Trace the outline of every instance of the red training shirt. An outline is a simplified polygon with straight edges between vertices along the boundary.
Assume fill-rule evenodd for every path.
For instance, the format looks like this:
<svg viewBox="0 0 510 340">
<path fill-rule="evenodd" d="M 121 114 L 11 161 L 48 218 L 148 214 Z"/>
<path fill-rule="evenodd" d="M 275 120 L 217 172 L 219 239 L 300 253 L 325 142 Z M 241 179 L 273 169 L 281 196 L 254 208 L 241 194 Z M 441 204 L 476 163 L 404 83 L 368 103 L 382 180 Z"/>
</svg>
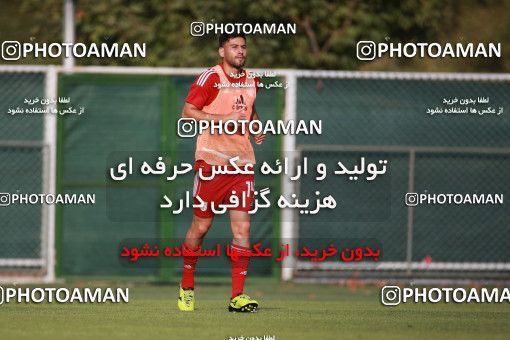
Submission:
<svg viewBox="0 0 510 340">
<path fill-rule="evenodd" d="M 200 110 L 205 106 L 211 104 L 218 94 L 220 89 L 214 86 L 215 84 L 220 82 L 220 78 L 213 68 L 209 68 L 196 78 L 192 85 L 185 101 L 193 105 Z M 242 71 L 245 75 L 239 78 L 234 78 L 225 72 L 223 65 L 220 64 L 228 80 L 232 83 L 241 82 L 241 83 L 246 82 L 246 76 L 245 70 Z M 259 79 L 255 77 L 256 90 L 258 90 Z"/>
</svg>

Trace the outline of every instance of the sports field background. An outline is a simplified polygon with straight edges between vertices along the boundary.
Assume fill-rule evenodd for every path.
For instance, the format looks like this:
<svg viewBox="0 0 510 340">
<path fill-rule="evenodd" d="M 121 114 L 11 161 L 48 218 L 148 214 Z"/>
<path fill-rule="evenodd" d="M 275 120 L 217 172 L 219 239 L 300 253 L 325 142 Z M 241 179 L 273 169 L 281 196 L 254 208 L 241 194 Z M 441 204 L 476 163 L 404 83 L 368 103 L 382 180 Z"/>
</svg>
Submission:
<svg viewBox="0 0 510 340">
<path fill-rule="evenodd" d="M 261 303 L 258 313 L 229 313 L 226 307 L 231 285 L 224 280 L 199 277 L 196 289 L 196 310 L 192 313 L 179 312 L 176 305 L 177 284 L 156 284 L 107 281 L 73 280 L 66 283 L 66 287 L 129 287 L 129 304 L 57 304 L 21 304 L 11 303 L 0 306 L 0 339 L 116 339 L 127 338 L 150 339 L 227 339 L 231 336 L 243 337 L 271 335 L 278 339 L 450 339 L 507 339 L 510 332 L 510 310 L 507 304 L 462 304 L 448 303 L 426 304 L 406 304 L 394 307 L 383 306 L 380 302 L 380 288 L 373 286 L 367 286 L 354 282 L 346 286 L 284 283 L 271 279 L 248 278 L 247 291 Z"/>
<path fill-rule="evenodd" d="M 1 286 L 27 287 L 21 278 L 50 279 L 52 287 L 130 288 L 129 304 L 3 303 L 0 307 L 0 339 L 251 339 L 510 339 L 510 303 L 409 303 L 390 308 L 380 303 L 381 286 L 396 282 L 407 288 L 418 282 L 447 287 L 487 287 L 510 284 L 510 211 L 507 204 L 496 206 L 425 205 L 409 209 L 404 202 L 406 192 L 466 193 L 510 193 L 510 1 L 505 0 L 301 1 L 238 1 L 182 1 L 74 0 L 76 43 L 148 43 L 148 57 L 135 59 L 78 58 L 74 68 L 49 67 L 64 63 L 59 59 L 31 57 L 0 63 L 0 192 L 43 193 L 54 178 L 57 193 L 96 193 L 95 206 L 56 206 L 53 223 L 44 223 L 48 206 L 16 205 L 0 209 L 0 260 L 8 264 L 0 267 Z M 127 240 L 143 242 L 181 239 L 191 220 L 191 210 L 172 217 L 158 207 L 163 193 L 175 198 L 192 189 L 192 174 L 170 183 L 159 177 L 135 176 L 116 184 L 108 176 L 108 169 L 130 156 L 151 163 L 161 156 L 172 160 L 168 164 L 193 161 L 195 139 L 178 138 L 175 127 L 191 83 L 199 73 L 218 62 L 217 36 L 191 37 L 190 22 L 298 22 L 296 36 L 248 36 L 248 69 L 282 70 L 281 80 L 293 78 L 294 88 L 263 90 L 257 95 L 256 108 L 263 120 L 278 120 L 294 114 L 298 120 L 323 119 L 324 130 L 321 136 L 297 136 L 294 150 L 284 150 L 287 138 L 270 135 L 262 145 L 255 146 L 257 160 L 273 162 L 287 153 L 332 165 L 341 160 L 354 165 L 362 156 L 371 162 L 387 158 L 390 172 L 371 183 L 343 181 L 319 183 L 310 175 L 291 188 L 308 197 L 316 191 L 335 193 L 341 203 L 333 212 L 295 218 L 296 244 L 319 248 L 326 243 L 377 241 L 382 247 L 381 264 L 404 264 L 396 269 L 361 270 L 355 268 L 311 269 L 298 260 L 291 282 L 283 282 L 282 275 L 288 267 L 265 259 L 250 267 L 245 292 L 261 303 L 257 314 L 233 314 L 226 311 L 230 293 L 230 265 L 225 258 L 197 262 L 196 311 L 184 314 L 176 308 L 182 259 L 135 264 L 119 261 L 120 246 Z M 48 43 L 63 40 L 63 0 L 0 0 L 0 41 Z M 377 42 L 502 43 L 502 58 L 379 58 L 365 62 L 356 57 L 357 42 L 366 40 Z M 67 97 L 86 110 L 84 116 L 57 116 L 54 140 L 47 141 L 47 116 L 8 116 L 7 109 L 21 105 L 25 99 L 50 95 Z M 489 106 L 504 109 L 502 116 L 427 115 L 427 109 L 443 105 L 444 99 L 490 97 Z M 251 241 L 278 248 L 283 239 L 281 211 L 273 207 L 253 216 Z M 226 215 L 216 219 L 206 239 L 207 247 L 218 239 L 232 237 Z M 280 177 L 258 178 L 256 184 L 278 194 L 284 187 Z M 321 263 L 326 267 L 339 261 L 332 260 Z M 25 260 L 44 264 L 26 265 Z M 29 287 L 46 287 L 44 282 Z"/>
</svg>

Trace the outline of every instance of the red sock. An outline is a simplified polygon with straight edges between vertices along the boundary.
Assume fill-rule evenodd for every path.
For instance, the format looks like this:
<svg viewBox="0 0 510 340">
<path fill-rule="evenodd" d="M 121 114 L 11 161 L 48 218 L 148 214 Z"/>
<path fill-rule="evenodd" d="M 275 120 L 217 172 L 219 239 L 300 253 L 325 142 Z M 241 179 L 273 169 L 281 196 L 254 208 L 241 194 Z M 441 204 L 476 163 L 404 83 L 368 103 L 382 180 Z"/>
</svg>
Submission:
<svg viewBox="0 0 510 340">
<path fill-rule="evenodd" d="M 182 277 L 181 286 L 184 289 L 194 289 L 194 278 L 195 268 L 198 258 L 198 256 L 183 256 L 183 273 Z"/>
<path fill-rule="evenodd" d="M 230 245 L 232 253 L 231 261 L 232 267 L 232 298 L 238 295 L 243 293 L 244 287 L 244 283 L 246 278 L 249 261 L 251 254 L 251 249 L 237 245 L 232 244 Z"/>
</svg>

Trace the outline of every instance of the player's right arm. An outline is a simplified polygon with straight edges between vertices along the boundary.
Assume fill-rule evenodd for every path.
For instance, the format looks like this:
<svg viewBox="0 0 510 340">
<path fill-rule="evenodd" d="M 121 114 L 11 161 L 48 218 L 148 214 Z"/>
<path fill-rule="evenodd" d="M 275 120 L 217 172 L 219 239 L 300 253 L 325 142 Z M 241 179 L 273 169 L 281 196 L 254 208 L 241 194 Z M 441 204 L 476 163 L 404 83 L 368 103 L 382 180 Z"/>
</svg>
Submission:
<svg viewBox="0 0 510 340">
<path fill-rule="evenodd" d="M 199 109 L 194 105 L 190 103 L 186 102 L 184 105 L 181 115 L 182 118 L 192 118 L 196 120 L 197 121 L 203 120 L 212 121 L 213 119 L 213 115 L 204 112 Z"/>
</svg>

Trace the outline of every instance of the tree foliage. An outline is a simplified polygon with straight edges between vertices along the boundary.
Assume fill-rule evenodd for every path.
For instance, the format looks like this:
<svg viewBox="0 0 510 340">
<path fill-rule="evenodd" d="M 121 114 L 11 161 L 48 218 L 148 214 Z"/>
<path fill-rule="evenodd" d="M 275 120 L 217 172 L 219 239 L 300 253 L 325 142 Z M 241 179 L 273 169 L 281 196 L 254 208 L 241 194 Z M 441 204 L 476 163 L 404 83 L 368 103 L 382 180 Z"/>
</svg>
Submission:
<svg viewBox="0 0 510 340">
<path fill-rule="evenodd" d="M 203 67 L 218 61 L 216 36 L 194 37 L 190 35 L 190 23 L 196 21 L 207 22 L 266 23 L 297 23 L 297 35 L 253 35 L 248 37 L 249 55 L 250 67 L 270 67 L 316 69 L 358 69 L 361 63 L 356 57 L 356 43 L 361 40 L 400 42 L 431 41 L 444 32 L 445 20 L 458 3 L 439 0 L 345 0 L 315 0 L 309 1 L 287 0 L 263 0 L 255 1 L 233 0 L 220 1 L 154 0 L 137 1 L 131 0 L 112 0 L 108 1 L 78 0 L 75 5 L 76 37 L 78 42 L 94 43 L 147 43 L 147 58 L 129 59 L 79 59 L 79 64 L 90 64 Z M 53 13 L 62 13 L 62 0 L 48 0 L 42 3 L 37 0 L 23 0 L 24 12 L 31 16 L 34 27 L 34 32 L 40 40 L 61 41 L 62 16 Z"/>
</svg>

